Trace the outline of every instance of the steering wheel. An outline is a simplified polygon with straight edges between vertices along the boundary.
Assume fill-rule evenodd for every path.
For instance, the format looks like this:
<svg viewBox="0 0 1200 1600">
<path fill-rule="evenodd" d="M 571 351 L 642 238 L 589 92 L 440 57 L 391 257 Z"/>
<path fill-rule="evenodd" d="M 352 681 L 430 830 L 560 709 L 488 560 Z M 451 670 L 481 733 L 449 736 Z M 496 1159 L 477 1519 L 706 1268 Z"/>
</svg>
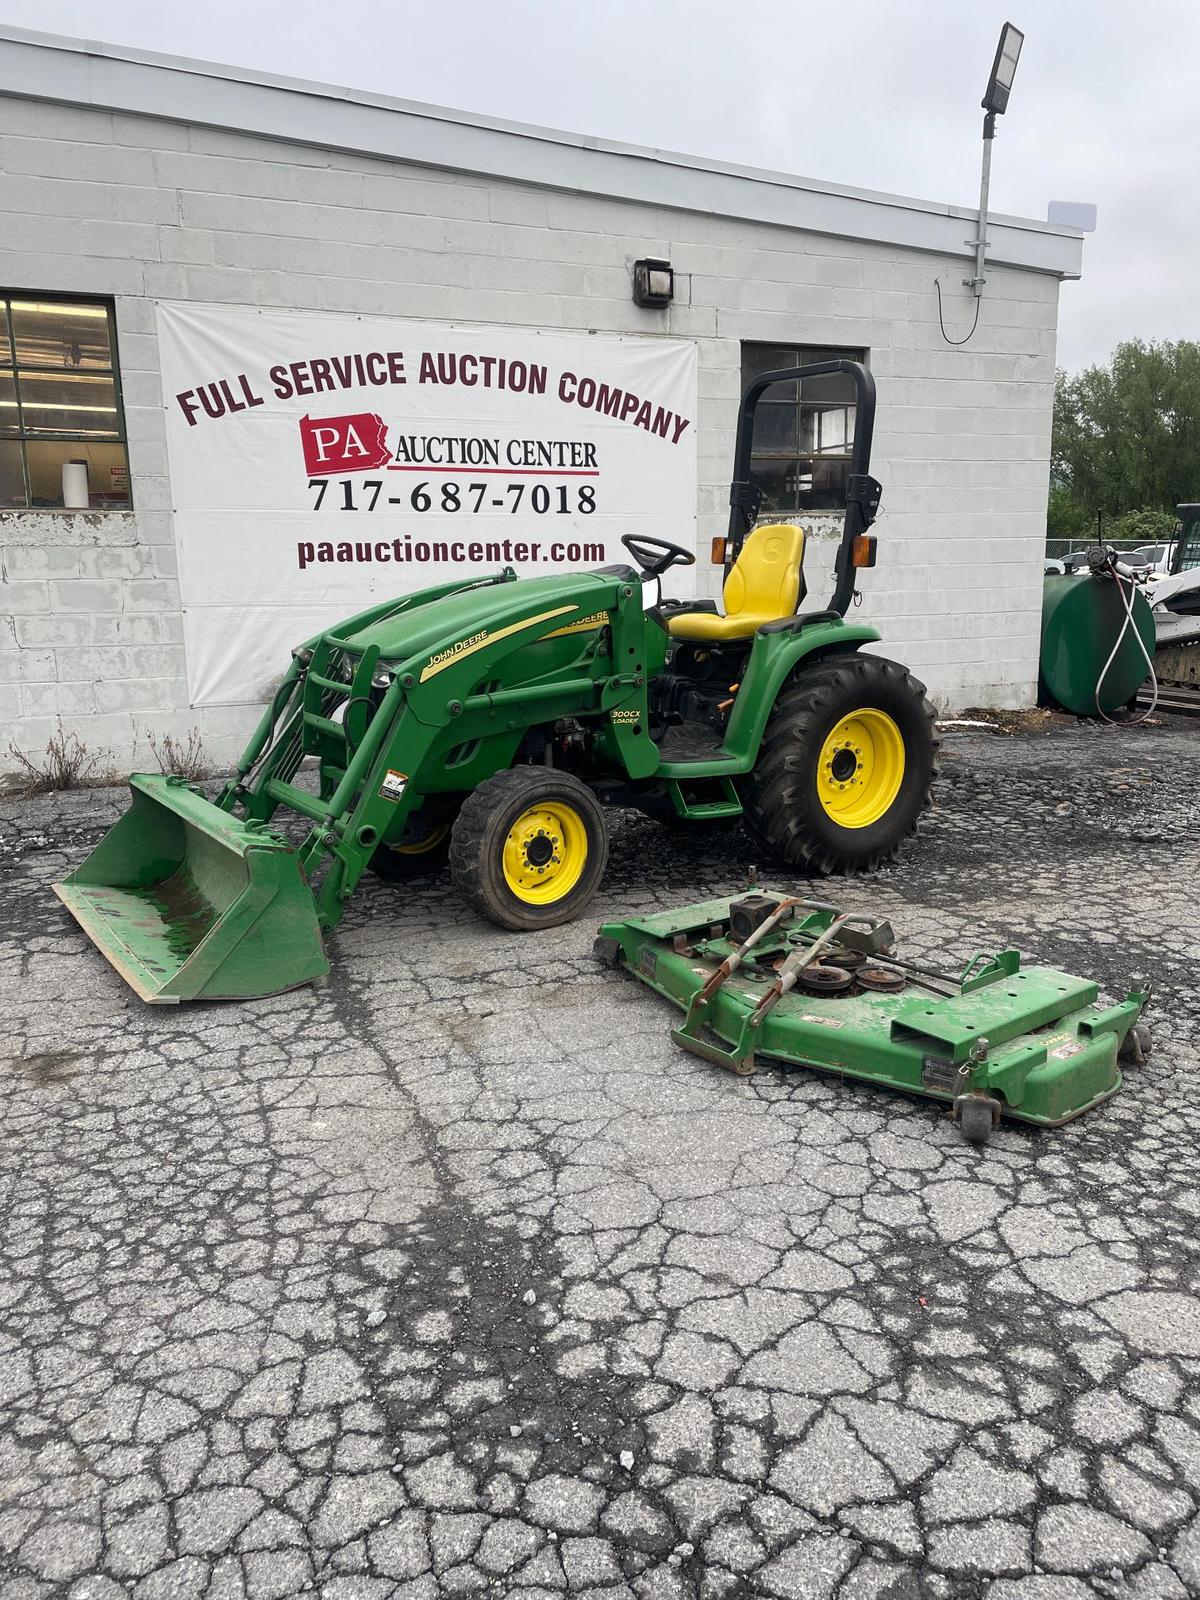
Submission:
<svg viewBox="0 0 1200 1600">
<path fill-rule="evenodd" d="M 694 565 L 696 560 L 695 553 L 670 542 L 652 537 L 628 534 L 622 537 L 621 542 L 649 578 L 659 578 L 675 565 Z"/>
</svg>

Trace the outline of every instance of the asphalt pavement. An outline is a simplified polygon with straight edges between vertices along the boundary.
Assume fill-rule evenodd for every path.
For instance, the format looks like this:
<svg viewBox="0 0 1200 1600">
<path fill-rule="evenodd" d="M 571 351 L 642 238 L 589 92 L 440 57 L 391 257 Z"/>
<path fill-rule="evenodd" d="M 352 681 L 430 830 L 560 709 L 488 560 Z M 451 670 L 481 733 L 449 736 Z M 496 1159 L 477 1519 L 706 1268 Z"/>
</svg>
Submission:
<svg viewBox="0 0 1200 1600">
<path fill-rule="evenodd" d="M 666 1003 L 590 954 L 600 921 L 738 889 L 756 852 L 729 826 L 685 835 L 621 814 L 603 893 L 583 922 L 538 936 L 508 935 L 475 920 L 441 876 L 409 889 L 369 879 L 333 940 L 328 983 L 246 1005 L 145 1008 L 90 946 L 48 890 L 124 806 L 111 789 L 0 804 L 0 1597 L 164 1600 L 313 1594 L 338 1600 L 467 1595 L 1052 1600 L 1098 1595 L 1154 1600 L 1200 1594 L 1200 1156 L 1196 1094 L 1199 724 L 947 737 L 937 808 L 901 864 L 874 879 L 822 885 L 850 907 L 889 916 L 908 955 L 945 965 L 1009 945 L 1122 993 L 1131 974 L 1152 977 L 1154 1053 L 1112 1101 L 1057 1132 L 1005 1125 L 983 1152 L 965 1145 L 939 1106 L 793 1068 L 737 1079 L 674 1049 Z"/>
</svg>

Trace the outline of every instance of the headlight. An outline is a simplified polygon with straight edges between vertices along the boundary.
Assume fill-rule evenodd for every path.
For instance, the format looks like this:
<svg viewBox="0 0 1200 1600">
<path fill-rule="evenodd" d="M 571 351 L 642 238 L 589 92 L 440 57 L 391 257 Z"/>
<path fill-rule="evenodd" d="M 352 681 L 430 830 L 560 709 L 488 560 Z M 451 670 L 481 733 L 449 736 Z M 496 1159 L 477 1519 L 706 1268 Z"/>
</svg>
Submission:
<svg viewBox="0 0 1200 1600">
<path fill-rule="evenodd" d="M 385 666 L 381 666 L 376 669 L 371 681 L 374 688 L 388 689 L 392 681 L 392 674 L 391 669 Z"/>
</svg>

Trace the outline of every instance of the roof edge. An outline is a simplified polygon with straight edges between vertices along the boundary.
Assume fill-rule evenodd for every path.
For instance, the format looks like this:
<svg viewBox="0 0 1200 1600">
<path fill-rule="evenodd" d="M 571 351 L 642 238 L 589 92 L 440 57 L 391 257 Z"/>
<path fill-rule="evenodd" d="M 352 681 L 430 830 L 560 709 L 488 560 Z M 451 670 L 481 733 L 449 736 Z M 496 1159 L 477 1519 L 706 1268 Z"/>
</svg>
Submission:
<svg viewBox="0 0 1200 1600">
<path fill-rule="evenodd" d="M 975 209 L 826 183 L 804 177 L 530 125 L 232 66 L 0 25 L 0 94 L 208 126 L 314 147 L 486 176 L 537 186 L 710 214 L 964 257 L 970 253 L 960 225 L 976 221 Z M 1083 233 L 1065 226 L 989 212 L 989 262 L 1074 278 L 1080 275 Z"/>
</svg>

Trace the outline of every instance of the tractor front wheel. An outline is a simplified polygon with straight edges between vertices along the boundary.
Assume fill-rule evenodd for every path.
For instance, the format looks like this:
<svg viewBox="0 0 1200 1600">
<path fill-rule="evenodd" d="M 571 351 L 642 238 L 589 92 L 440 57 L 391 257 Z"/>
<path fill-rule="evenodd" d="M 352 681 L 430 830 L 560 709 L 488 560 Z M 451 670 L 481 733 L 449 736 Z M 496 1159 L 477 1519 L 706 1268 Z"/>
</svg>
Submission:
<svg viewBox="0 0 1200 1600">
<path fill-rule="evenodd" d="M 498 773 L 484 782 L 465 800 L 452 830 L 450 860 L 452 878 L 465 899 L 483 916 L 500 926 L 515 931 L 533 931 L 566 922 L 579 914 L 595 894 L 607 863 L 608 835 L 603 810 L 587 786 L 570 774 L 539 766 L 520 766 Z"/>
<path fill-rule="evenodd" d="M 757 763 L 746 784 L 746 823 L 767 849 L 792 866 L 822 873 L 871 871 L 895 856 L 930 802 L 938 746 L 934 711 L 921 684 L 900 665 L 881 658 L 855 654 L 825 659 L 799 674 L 780 694 L 764 734 Z"/>
</svg>

